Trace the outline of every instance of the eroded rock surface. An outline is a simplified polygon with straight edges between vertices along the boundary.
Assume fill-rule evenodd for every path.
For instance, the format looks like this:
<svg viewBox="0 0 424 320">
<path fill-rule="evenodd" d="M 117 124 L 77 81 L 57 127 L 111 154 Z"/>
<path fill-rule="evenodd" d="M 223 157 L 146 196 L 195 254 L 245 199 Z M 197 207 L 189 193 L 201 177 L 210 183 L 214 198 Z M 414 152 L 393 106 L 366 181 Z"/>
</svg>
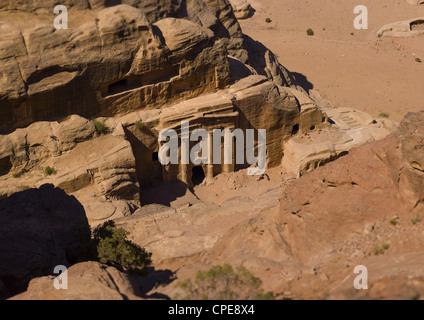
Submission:
<svg viewBox="0 0 424 320">
<path fill-rule="evenodd" d="M 279 181 L 277 172 L 271 170 L 269 179 L 265 178 L 255 183 L 233 177 L 230 185 L 223 182 L 226 174 L 216 177 L 216 190 L 225 189 L 226 198 L 219 193 L 205 197 L 201 188 L 196 189 L 197 197 L 209 204 L 207 208 L 200 204 L 172 209 L 144 209 L 146 213 L 133 217 L 138 222 L 120 221 L 128 227 L 134 226 L 135 241 L 150 248 L 161 267 L 172 265 L 177 269 L 181 267 L 174 258 L 191 258 L 190 263 L 182 259 L 182 267 L 178 274 L 181 278 L 192 276 L 193 270 L 220 263 L 242 264 L 261 276 L 267 289 L 272 290 L 281 298 L 306 299 L 310 298 L 349 299 L 390 298 L 422 298 L 422 250 L 424 242 L 422 218 L 424 213 L 422 188 L 424 176 L 421 170 L 424 120 L 424 112 L 416 114 L 408 114 L 401 124 L 400 129 L 383 140 L 370 142 L 352 150 L 349 154 L 312 172 L 291 181 L 287 180 L 287 173 L 282 173 Z M 353 268 L 358 265 L 369 266 L 371 291 L 359 293 L 353 289 Z M 177 291 L 172 284 L 156 290 L 171 296 Z M 231 212 L 231 208 L 236 209 L 231 215 L 231 219 L 218 227 L 213 220 L 226 221 L 227 217 L 220 212 Z M 200 244 L 200 246 L 182 246 L 187 243 Z M 399 285 L 405 279 L 405 287 Z M 390 294 L 384 286 L 393 290 Z M 140 235 L 136 230 L 144 230 Z M 164 257 L 172 257 L 168 262 Z"/>
<path fill-rule="evenodd" d="M 112 267 L 95 262 L 85 262 L 73 265 L 67 270 L 68 280 L 68 289 L 64 290 L 58 290 L 53 286 L 54 282 L 55 276 L 49 276 L 32 279 L 29 285 L 27 291 L 14 297 L 10 300 L 141 300 L 140 292 L 136 283 L 126 274 Z"/>
<path fill-rule="evenodd" d="M 418 17 L 420 18 L 415 18 L 388 24 L 379 29 L 377 33 L 379 37 L 383 36 L 400 37 L 408 37 L 422 35 L 424 34 L 424 17 Z"/>
<path fill-rule="evenodd" d="M 69 30 L 56 30 L 53 26 L 53 1 L 43 2 L 21 1 L 17 5 L 4 0 L 0 5 L 0 27 L 2 34 L 0 41 L 0 132 L 6 132 L 38 121 L 64 117 L 72 113 L 87 117 L 98 115 L 110 116 L 135 110 L 157 108 L 224 87 L 234 78 L 230 71 L 228 56 L 234 57 L 242 64 L 253 64 L 256 72 L 275 78 L 282 84 L 294 85 L 290 76 L 269 51 L 260 49 L 257 57 L 252 58 L 250 46 L 246 42 L 228 0 L 165 1 L 158 10 L 156 1 L 122 1 L 122 4 L 111 6 L 106 1 L 65 1 L 61 4 L 69 7 Z M 265 60 L 265 64 L 258 63 L 254 60 Z"/>
</svg>

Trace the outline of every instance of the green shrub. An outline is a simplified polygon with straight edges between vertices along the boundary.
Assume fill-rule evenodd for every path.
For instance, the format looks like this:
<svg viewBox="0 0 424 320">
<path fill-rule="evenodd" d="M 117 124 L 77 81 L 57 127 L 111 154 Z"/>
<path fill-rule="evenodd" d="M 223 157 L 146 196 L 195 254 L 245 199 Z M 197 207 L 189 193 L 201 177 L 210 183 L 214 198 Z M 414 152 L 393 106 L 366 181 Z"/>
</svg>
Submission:
<svg viewBox="0 0 424 320">
<path fill-rule="evenodd" d="M 190 279 L 179 283 L 178 286 L 185 294 L 183 299 L 188 300 L 270 300 L 274 299 L 273 293 L 264 293 L 261 289 L 262 281 L 245 268 L 241 266 L 234 270 L 230 264 L 218 265 L 212 267 L 206 271 L 199 271 L 193 281 Z"/>
<path fill-rule="evenodd" d="M 139 129 L 143 129 L 145 126 L 146 125 L 140 122 L 138 123 L 136 123 L 135 126 Z"/>
<path fill-rule="evenodd" d="M 267 18 L 265 19 L 266 23 L 271 23 L 272 22 L 271 18 Z"/>
<path fill-rule="evenodd" d="M 392 219 L 389 221 L 391 225 L 396 226 L 398 223 L 399 222 L 395 219 Z"/>
<path fill-rule="evenodd" d="M 151 253 L 148 253 L 147 251 L 126 238 L 130 234 L 122 228 L 116 228 L 114 221 L 108 221 L 93 230 L 93 240 L 96 248 L 98 261 L 101 263 L 115 267 L 120 270 L 138 272 L 151 265 Z"/>
<path fill-rule="evenodd" d="M 379 117 L 389 118 L 390 115 L 386 113 L 383 112 L 379 114 Z"/>
<path fill-rule="evenodd" d="M 416 62 L 420 63 L 423 61 L 421 59 L 417 57 L 415 60 Z"/>
<path fill-rule="evenodd" d="M 53 167 L 47 166 L 44 171 L 47 176 L 49 176 L 53 175 L 57 173 L 55 169 Z"/>
<path fill-rule="evenodd" d="M 385 243 L 382 243 L 384 244 L 374 246 L 373 250 L 372 251 L 374 255 L 379 255 L 383 254 L 389 249 L 389 245 Z"/>
<path fill-rule="evenodd" d="M 415 225 L 420 222 L 421 222 L 421 220 L 419 216 L 416 216 L 412 218 L 411 221 L 412 224 Z"/>
<path fill-rule="evenodd" d="M 101 134 L 105 134 L 107 133 L 107 129 L 105 123 L 101 121 L 95 120 L 93 120 L 93 122 L 95 126 L 95 128 L 98 134 L 103 135 Z"/>
<path fill-rule="evenodd" d="M 309 30 L 308 28 L 306 32 L 308 36 L 314 36 L 315 33 L 314 32 L 310 27 Z"/>
<path fill-rule="evenodd" d="M 78 243 L 75 248 L 67 251 L 67 258 L 71 264 L 87 261 L 95 261 L 112 266 L 122 271 L 129 271 L 143 274 L 145 268 L 151 265 L 151 254 L 136 244 L 127 239 L 129 233 L 122 228 L 116 228 L 114 221 L 107 221 L 92 231 L 88 226 L 79 230 Z"/>
</svg>

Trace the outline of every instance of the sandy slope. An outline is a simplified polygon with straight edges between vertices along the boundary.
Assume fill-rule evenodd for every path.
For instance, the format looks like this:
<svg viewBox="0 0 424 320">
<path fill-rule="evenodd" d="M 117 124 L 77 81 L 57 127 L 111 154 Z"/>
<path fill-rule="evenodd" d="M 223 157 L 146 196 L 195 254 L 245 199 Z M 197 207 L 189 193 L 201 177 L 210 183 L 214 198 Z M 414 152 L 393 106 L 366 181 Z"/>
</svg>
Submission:
<svg viewBox="0 0 424 320">
<path fill-rule="evenodd" d="M 339 106 L 352 107 L 366 111 L 376 116 L 382 112 L 390 114 L 390 119 L 399 120 L 409 111 L 418 111 L 424 109 L 424 85 L 423 81 L 424 63 L 415 62 L 415 57 L 420 57 L 424 62 L 424 37 L 408 38 L 392 38 L 386 37 L 378 38 L 376 34 L 379 28 L 388 23 L 424 16 L 424 6 L 412 6 L 404 0 L 365 0 L 360 2 L 353 0 L 250 0 L 256 12 L 252 18 L 240 22 L 244 33 L 260 41 L 277 55 L 281 63 L 291 71 L 295 73 L 304 86 L 319 90 L 323 96 Z M 353 24 L 355 16 L 353 12 L 354 7 L 360 4 L 366 5 L 369 11 L 369 30 L 355 30 Z M 306 31 L 310 27 L 316 32 L 314 37 L 307 36 Z M 272 19 L 271 23 L 264 22 L 267 17 Z"/>
</svg>

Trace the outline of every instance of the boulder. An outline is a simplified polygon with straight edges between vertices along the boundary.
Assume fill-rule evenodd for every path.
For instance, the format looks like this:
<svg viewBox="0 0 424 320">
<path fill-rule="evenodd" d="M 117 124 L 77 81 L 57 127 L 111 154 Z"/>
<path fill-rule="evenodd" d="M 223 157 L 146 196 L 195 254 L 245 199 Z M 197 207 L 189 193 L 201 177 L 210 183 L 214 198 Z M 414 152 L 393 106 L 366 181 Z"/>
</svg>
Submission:
<svg viewBox="0 0 424 320">
<path fill-rule="evenodd" d="M 57 290 L 54 286 L 55 276 L 47 276 L 34 279 L 30 281 L 28 288 L 24 293 L 14 296 L 9 300 L 140 300 L 140 291 L 136 283 L 126 274 L 113 267 L 108 266 L 95 262 L 84 262 L 73 265 L 67 270 L 68 284 L 68 289 Z"/>
<path fill-rule="evenodd" d="M 234 13 L 236 17 L 236 18 L 240 20 L 249 18 L 252 13 L 253 10 L 250 4 L 247 0 L 230 0 L 230 2 L 233 8 Z"/>
</svg>

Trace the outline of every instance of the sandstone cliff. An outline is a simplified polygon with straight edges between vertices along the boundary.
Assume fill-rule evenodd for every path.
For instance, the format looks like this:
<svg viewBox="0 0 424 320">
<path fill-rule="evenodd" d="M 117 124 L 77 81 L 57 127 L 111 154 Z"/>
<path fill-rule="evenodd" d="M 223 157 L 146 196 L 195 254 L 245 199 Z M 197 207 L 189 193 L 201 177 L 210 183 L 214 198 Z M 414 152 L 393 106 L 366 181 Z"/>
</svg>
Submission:
<svg viewBox="0 0 424 320">
<path fill-rule="evenodd" d="M 246 44 L 239 25 L 227 0 L 165 1 L 158 9 L 156 1 L 122 1 L 118 1 L 112 6 L 106 1 L 65 1 L 61 4 L 69 7 L 69 30 L 56 30 L 53 26 L 54 17 L 53 10 L 54 1 L 21 1 L 17 3 L 1 0 L 0 5 L 0 27 L 2 31 L 0 42 L 0 132 L 5 132 L 42 120 L 59 119 L 73 113 L 88 117 L 97 115 L 110 116 L 138 109 L 159 108 L 167 104 L 225 87 L 234 77 L 230 71 L 229 56 L 240 63 L 254 66 L 253 72 L 263 74 L 276 79 L 280 85 L 294 85 L 292 78 L 267 49 Z"/>
</svg>

